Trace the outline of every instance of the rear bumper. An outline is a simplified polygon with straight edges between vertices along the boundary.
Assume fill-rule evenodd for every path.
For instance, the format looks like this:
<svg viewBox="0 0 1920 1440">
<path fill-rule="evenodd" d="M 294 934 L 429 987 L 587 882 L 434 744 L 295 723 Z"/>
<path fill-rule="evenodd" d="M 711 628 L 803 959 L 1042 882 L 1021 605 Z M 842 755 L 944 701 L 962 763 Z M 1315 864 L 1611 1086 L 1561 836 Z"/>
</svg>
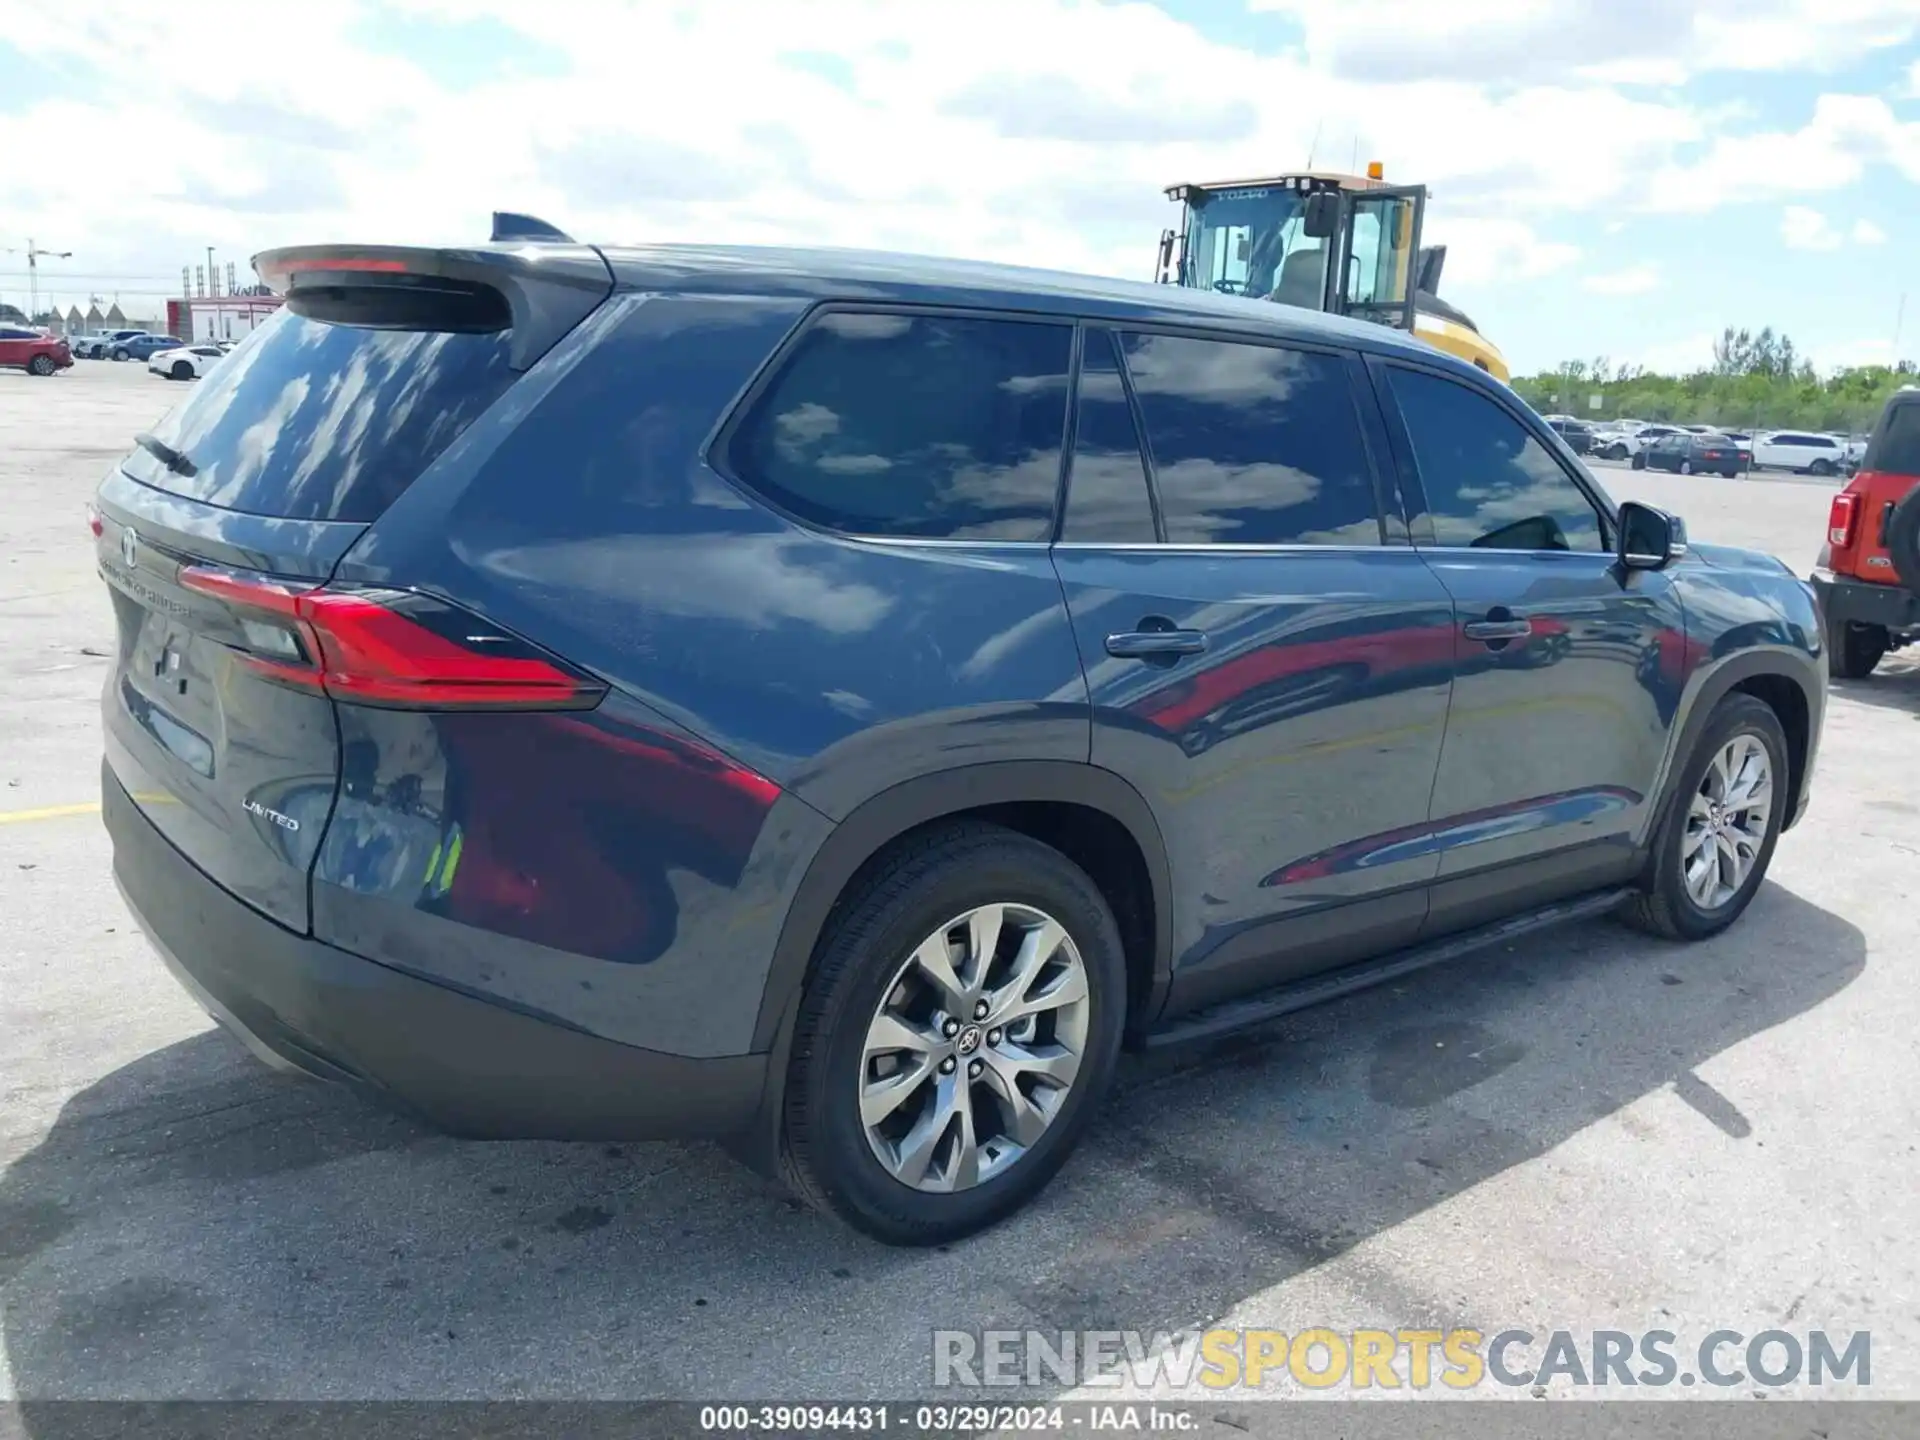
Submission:
<svg viewBox="0 0 1920 1440">
<path fill-rule="evenodd" d="M 114 876 L 132 911 L 174 975 L 207 1011 L 270 1065 L 355 1087 L 442 1130 L 470 1138 L 588 1140 L 724 1137 L 748 1127 L 761 1101 L 767 1055 L 696 1059 L 640 1049 L 600 1038 L 421 980 L 289 931 L 230 895 L 181 855 L 140 812 L 109 769 L 103 767 L 103 815 L 114 846 Z"/>
<path fill-rule="evenodd" d="M 1816 567 L 1810 580 L 1823 614 L 1828 620 L 1881 626 L 1896 632 L 1920 631 L 1920 596 L 1899 583 L 1883 584 L 1863 581 Z"/>
</svg>

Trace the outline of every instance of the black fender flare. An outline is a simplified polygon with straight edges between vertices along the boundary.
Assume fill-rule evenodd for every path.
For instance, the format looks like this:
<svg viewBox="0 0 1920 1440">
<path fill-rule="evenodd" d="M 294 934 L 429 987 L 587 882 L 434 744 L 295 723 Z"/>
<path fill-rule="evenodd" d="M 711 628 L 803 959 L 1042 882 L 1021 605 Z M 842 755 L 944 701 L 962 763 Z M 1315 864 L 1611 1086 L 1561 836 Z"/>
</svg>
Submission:
<svg viewBox="0 0 1920 1440">
<path fill-rule="evenodd" d="M 1659 840 L 1657 828 L 1665 814 L 1669 786 L 1696 746 L 1713 710 L 1722 699 L 1745 681 L 1763 677 L 1785 678 L 1795 684 L 1805 699 L 1809 718 L 1808 751 L 1792 777 L 1786 825 L 1791 825 L 1797 816 L 1807 777 L 1807 771 L 1823 717 L 1821 658 L 1798 650 L 1772 648 L 1736 654 L 1708 670 L 1691 697 L 1683 701 L 1683 716 L 1653 792 L 1655 803 L 1648 808 L 1652 819 L 1644 839 L 1650 858 Z"/>
<path fill-rule="evenodd" d="M 769 969 L 754 1032 L 753 1049 L 768 1056 L 760 1102 L 749 1126 L 722 1142 L 738 1160 L 777 1183 L 781 1177 L 781 1122 L 793 1025 L 815 947 L 835 904 L 859 868 L 893 840 L 925 824 L 972 809 L 999 804 L 1051 801 L 1085 806 L 1103 813 L 1127 828 L 1144 856 L 1154 899 L 1155 930 L 1145 1017 L 1156 1015 L 1164 1003 L 1171 979 L 1172 884 L 1165 842 L 1149 805 L 1136 789 L 1116 773 L 1082 761 L 995 761 L 915 777 L 870 797 L 848 813 L 816 851 L 788 909 Z"/>
<path fill-rule="evenodd" d="M 754 1052 L 779 1049 L 830 911 L 860 867 L 892 841 L 925 824 L 961 812 L 998 804 L 1044 802 L 1075 804 L 1101 812 L 1127 829 L 1142 853 L 1151 885 L 1156 920 L 1147 1010 L 1152 1014 L 1164 998 L 1170 974 L 1172 883 L 1165 842 L 1148 804 L 1135 788 L 1116 773 L 1088 763 L 1040 760 L 991 762 L 927 774 L 900 783 L 865 800 L 846 815 L 815 853 L 788 909 L 773 956 L 754 1031 Z"/>
</svg>

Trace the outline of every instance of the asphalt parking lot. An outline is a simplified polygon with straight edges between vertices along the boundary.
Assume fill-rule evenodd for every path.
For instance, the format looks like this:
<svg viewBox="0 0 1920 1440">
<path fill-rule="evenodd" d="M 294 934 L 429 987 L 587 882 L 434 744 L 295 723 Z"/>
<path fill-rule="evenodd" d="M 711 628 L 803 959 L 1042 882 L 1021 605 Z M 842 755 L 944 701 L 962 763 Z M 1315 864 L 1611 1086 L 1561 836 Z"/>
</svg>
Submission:
<svg viewBox="0 0 1920 1440">
<path fill-rule="evenodd" d="M 1920 664 L 1895 656 L 1871 682 L 1835 685 L 1811 814 L 1779 847 L 1769 883 L 1733 932 L 1691 949 L 1660 944 L 1608 922 L 1541 936 L 1279 1024 L 1247 1041 L 1170 1059 L 1133 1060 L 1083 1153 L 1034 1209 L 990 1234 L 940 1252 L 888 1251 L 797 1207 L 705 1145 L 476 1145 L 433 1136 L 327 1088 L 273 1076 L 209 1022 L 153 958 L 116 896 L 98 813 L 97 699 L 113 636 L 82 513 L 99 475 L 183 390 L 133 365 L 87 362 L 51 381 L 0 373 L 0 1397 L 911 1397 L 931 1390 L 931 1328 L 1421 1327 L 1710 1331 L 1871 1331 L 1873 1395 L 1920 1397 L 1920 1045 L 1915 893 L 1920 872 Z M 1604 484 L 1682 513 L 1695 537 L 1762 546 L 1806 572 L 1822 531 L 1831 484 L 1653 475 L 1596 464 Z"/>
</svg>

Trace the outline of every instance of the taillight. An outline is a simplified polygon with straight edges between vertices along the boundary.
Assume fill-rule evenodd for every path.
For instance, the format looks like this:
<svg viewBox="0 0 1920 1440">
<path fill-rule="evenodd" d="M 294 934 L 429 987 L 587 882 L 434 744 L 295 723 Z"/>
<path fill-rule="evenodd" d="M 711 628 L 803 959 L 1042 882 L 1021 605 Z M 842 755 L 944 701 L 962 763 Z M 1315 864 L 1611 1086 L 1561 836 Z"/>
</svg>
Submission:
<svg viewBox="0 0 1920 1440">
<path fill-rule="evenodd" d="M 1711 460 L 1716 460 L 1722 458 L 1720 450 L 1706 450 L 1703 454 L 1703 458 Z"/>
<path fill-rule="evenodd" d="M 1844 492 L 1834 496 L 1831 502 L 1829 517 L 1829 542 L 1833 547 L 1846 548 L 1852 544 L 1858 511 L 1858 495 Z"/>
<path fill-rule="evenodd" d="M 247 648 L 235 650 L 240 662 L 264 678 L 295 687 L 319 690 L 338 700 L 386 708 L 419 709 L 585 709 L 600 702 L 606 685 L 454 605 L 416 592 L 383 588 L 306 588 L 195 565 L 180 572 L 182 586 L 235 607 Z"/>
<path fill-rule="evenodd" d="M 93 505 L 89 504 L 86 508 L 86 518 L 90 532 L 96 538 L 102 537 L 104 530 L 103 521 L 101 515 Z"/>
</svg>

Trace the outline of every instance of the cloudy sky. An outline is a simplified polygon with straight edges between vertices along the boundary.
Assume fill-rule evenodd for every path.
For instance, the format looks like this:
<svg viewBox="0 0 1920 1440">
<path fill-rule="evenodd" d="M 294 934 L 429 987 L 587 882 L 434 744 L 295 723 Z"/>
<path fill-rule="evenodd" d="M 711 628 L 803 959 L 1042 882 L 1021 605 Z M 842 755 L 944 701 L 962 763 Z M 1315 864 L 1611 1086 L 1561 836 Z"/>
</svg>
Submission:
<svg viewBox="0 0 1920 1440">
<path fill-rule="evenodd" d="M 1379 159 L 1390 177 L 1429 183 L 1428 241 L 1451 247 L 1442 293 L 1467 309 L 1521 371 L 1600 354 L 1668 369 L 1699 365 L 1723 323 L 1784 327 L 1823 366 L 1891 356 L 1903 286 L 1912 286 L 1898 351 L 1920 356 L 1920 0 L 802 0 L 199 0 L 12 2 L 0 41 L 0 245 L 72 250 L 71 260 L 42 260 L 42 290 L 61 302 L 171 293 L 184 263 L 242 258 L 268 245 L 334 239 L 428 243 L 482 238 L 492 208 L 530 209 L 584 238 L 819 242 L 945 253 L 1149 278 L 1169 182 L 1272 172 Z M 0 299 L 25 304 L 23 257 L 0 252 Z"/>
</svg>

